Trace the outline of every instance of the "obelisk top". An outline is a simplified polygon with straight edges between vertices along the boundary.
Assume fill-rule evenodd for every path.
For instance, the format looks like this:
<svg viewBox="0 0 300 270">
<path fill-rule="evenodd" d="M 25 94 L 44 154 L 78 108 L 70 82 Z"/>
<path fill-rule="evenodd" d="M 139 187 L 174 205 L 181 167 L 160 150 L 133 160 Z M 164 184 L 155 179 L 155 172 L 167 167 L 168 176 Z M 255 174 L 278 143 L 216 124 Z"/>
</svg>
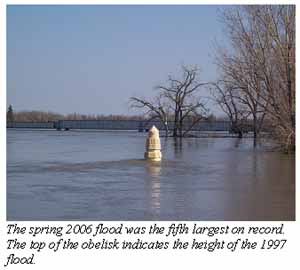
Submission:
<svg viewBox="0 0 300 270">
<path fill-rule="evenodd" d="M 152 135 L 159 135 L 159 131 L 155 126 L 154 124 L 149 131 L 149 135 L 151 136 Z"/>
</svg>

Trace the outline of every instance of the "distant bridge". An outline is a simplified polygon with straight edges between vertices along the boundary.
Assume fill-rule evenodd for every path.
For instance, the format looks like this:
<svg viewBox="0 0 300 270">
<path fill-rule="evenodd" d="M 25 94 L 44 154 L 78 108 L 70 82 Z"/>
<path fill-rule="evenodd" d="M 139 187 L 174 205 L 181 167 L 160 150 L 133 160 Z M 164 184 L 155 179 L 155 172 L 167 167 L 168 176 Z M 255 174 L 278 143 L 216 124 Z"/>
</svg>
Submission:
<svg viewBox="0 0 300 270">
<path fill-rule="evenodd" d="M 141 132 L 146 131 L 154 124 L 159 130 L 165 130 L 163 123 L 160 121 L 124 120 L 58 120 L 60 121 L 38 122 L 7 122 L 7 128 L 18 128 L 41 129 L 55 129 L 60 130 L 83 129 L 112 130 L 136 130 Z M 230 121 L 199 121 L 192 129 L 192 131 L 230 131 L 231 127 Z M 183 126 L 183 130 L 185 130 L 189 127 L 190 123 L 185 123 Z M 168 123 L 169 130 L 173 130 L 173 123 Z"/>
</svg>

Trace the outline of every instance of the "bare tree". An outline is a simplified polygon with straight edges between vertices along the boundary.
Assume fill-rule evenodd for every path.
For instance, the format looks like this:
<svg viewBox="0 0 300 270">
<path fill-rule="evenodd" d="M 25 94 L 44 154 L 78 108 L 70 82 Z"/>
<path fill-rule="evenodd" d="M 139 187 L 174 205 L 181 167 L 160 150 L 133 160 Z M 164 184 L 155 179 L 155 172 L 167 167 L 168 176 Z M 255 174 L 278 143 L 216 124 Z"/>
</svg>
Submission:
<svg viewBox="0 0 300 270">
<path fill-rule="evenodd" d="M 130 99 L 132 107 L 143 108 L 147 109 L 146 113 L 153 113 L 165 124 L 166 132 L 168 134 L 168 122 L 173 121 L 172 137 L 185 137 L 197 123 L 206 115 L 208 111 L 198 94 L 201 87 L 207 84 L 201 83 L 197 79 L 199 71 L 197 67 L 190 67 L 182 66 L 182 78 L 175 78 L 169 75 L 168 82 L 168 86 L 160 85 L 155 88 L 159 91 L 158 95 L 152 102 L 143 98 L 139 98 L 133 97 Z"/>
<path fill-rule="evenodd" d="M 239 91 L 237 97 L 241 103 L 247 106 L 251 114 L 254 125 L 254 139 L 261 128 L 265 117 L 272 120 L 273 125 L 276 129 L 277 138 L 284 144 L 286 148 L 294 147 L 295 143 L 295 6 L 277 6 L 261 5 L 259 6 L 243 6 L 231 8 L 223 13 L 223 18 L 232 47 L 231 53 L 223 53 L 220 63 L 222 73 Z"/>
<path fill-rule="evenodd" d="M 230 121 L 231 125 L 231 132 L 238 133 L 240 139 L 243 137 L 244 125 L 249 115 L 245 107 L 236 97 L 237 96 L 236 91 L 237 89 L 233 86 L 226 80 L 219 80 L 218 82 L 212 83 L 210 88 L 212 96 L 221 109 L 227 116 Z"/>
<path fill-rule="evenodd" d="M 261 81 L 257 75 L 257 63 L 251 63 L 252 60 L 247 53 L 243 51 L 243 57 L 235 55 L 229 55 L 225 52 L 221 50 L 220 54 L 221 56 L 217 58 L 219 62 L 218 63 L 219 68 L 223 77 L 222 83 L 226 90 L 226 94 L 234 110 L 236 118 L 240 114 L 243 118 L 251 116 L 253 131 L 253 137 L 254 147 L 257 143 L 257 137 L 261 130 L 266 111 L 265 106 L 261 106 L 266 103 L 262 97 L 262 90 Z M 218 93 L 220 94 L 221 89 L 217 87 Z M 239 50 L 242 51 L 243 49 L 240 45 Z M 237 111 L 238 108 L 241 111 Z"/>
<path fill-rule="evenodd" d="M 165 128 L 165 136 L 168 137 L 169 133 L 168 121 L 169 109 L 169 105 L 167 104 L 164 96 L 160 94 L 160 95 L 156 97 L 153 101 L 147 101 L 146 99 L 133 97 L 130 98 L 131 106 L 133 108 L 146 109 L 145 116 L 150 116 L 148 120 L 152 120 L 156 118 L 158 118 L 163 124 Z"/>
</svg>

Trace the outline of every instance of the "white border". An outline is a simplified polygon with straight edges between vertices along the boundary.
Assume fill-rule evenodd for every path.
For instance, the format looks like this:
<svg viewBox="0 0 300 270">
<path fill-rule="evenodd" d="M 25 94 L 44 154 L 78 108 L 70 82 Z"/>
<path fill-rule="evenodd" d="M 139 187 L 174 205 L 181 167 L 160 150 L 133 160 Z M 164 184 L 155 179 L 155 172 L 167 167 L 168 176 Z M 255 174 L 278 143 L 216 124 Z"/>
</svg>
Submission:
<svg viewBox="0 0 300 270">
<path fill-rule="evenodd" d="M 108 269 L 151 269 L 155 268 L 160 269 L 188 269 L 195 268 L 226 269 L 297 269 L 298 262 L 297 258 L 299 247 L 297 240 L 300 234 L 299 231 L 299 200 L 297 200 L 299 193 L 299 188 L 296 184 L 296 222 L 285 222 L 286 233 L 289 243 L 284 251 L 277 253 L 272 251 L 268 253 L 260 252 L 255 252 L 251 253 L 247 252 L 225 253 L 209 253 L 185 251 L 181 252 L 173 251 L 133 251 L 90 252 L 88 253 L 83 251 L 71 253 L 65 252 L 55 253 L 41 253 L 37 260 L 40 263 L 30 268 L 33 269 Z M 3 269 L 3 254 L 7 254 L 5 241 L 6 237 L 6 143 L 6 71 L 6 5 L 11 4 L 216 4 L 220 5 L 229 4 L 295 4 L 297 1 L 257 1 L 200 1 L 161 1 L 157 0 L 147 1 L 111 1 L 107 0 L 101 1 L 92 0 L 82 1 L 78 0 L 68 1 L 64 0 L 48 1 L 13 1 L 8 0 L 0 2 L 0 57 L 1 61 L 0 78 L 1 99 L 0 110 L 1 115 L 0 126 L 1 167 L 0 172 L 1 177 L 0 188 L 0 210 L 1 230 L 0 234 L 1 244 L 0 255 L 1 253 L 0 269 Z M 202 222 L 201 225 L 209 224 L 211 226 L 228 224 L 245 225 L 254 224 L 261 225 L 280 224 L 280 222 Z M 51 224 L 67 224 L 68 222 L 51 223 L 49 222 L 23 222 L 29 226 L 40 224 L 44 225 Z M 296 36 L 298 40 L 295 44 L 298 44 L 299 28 L 298 7 L 296 14 Z M 299 163 L 299 150 L 297 146 L 296 153 L 296 168 Z M 299 128 L 296 124 L 296 141 L 299 142 Z M 298 107 L 296 113 L 296 121 L 300 117 Z M 299 95 L 296 93 L 296 102 L 297 108 Z M 145 224 L 149 225 L 150 222 L 139 222 L 141 225 Z M 296 169 L 296 182 L 298 182 L 298 174 Z M 137 222 L 125 222 L 128 224 L 137 224 Z M 164 222 L 156 222 L 160 224 L 169 224 Z M 296 75 L 300 74 L 296 67 Z M 114 224 L 112 221 L 105 224 Z M 298 53 L 296 61 L 299 60 Z"/>
</svg>

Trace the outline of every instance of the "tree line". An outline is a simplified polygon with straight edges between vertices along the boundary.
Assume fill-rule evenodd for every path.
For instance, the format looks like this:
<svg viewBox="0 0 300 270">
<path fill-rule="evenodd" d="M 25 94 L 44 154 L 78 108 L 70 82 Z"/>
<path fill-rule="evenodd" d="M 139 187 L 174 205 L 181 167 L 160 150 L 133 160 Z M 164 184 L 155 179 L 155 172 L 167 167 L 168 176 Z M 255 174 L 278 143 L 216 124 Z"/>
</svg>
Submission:
<svg viewBox="0 0 300 270">
<path fill-rule="evenodd" d="M 66 115 L 53 112 L 47 112 L 38 110 L 26 111 L 20 111 L 14 112 L 12 105 L 9 105 L 7 113 L 7 121 L 10 122 L 16 121 L 17 122 L 48 122 L 62 120 L 144 120 L 144 117 L 140 115 L 130 115 L 132 116 L 124 115 L 105 115 L 97 114 L 99 115 L 89 114 L 81 114 L 77 113 L 65 114 Z"/>
</svg>

